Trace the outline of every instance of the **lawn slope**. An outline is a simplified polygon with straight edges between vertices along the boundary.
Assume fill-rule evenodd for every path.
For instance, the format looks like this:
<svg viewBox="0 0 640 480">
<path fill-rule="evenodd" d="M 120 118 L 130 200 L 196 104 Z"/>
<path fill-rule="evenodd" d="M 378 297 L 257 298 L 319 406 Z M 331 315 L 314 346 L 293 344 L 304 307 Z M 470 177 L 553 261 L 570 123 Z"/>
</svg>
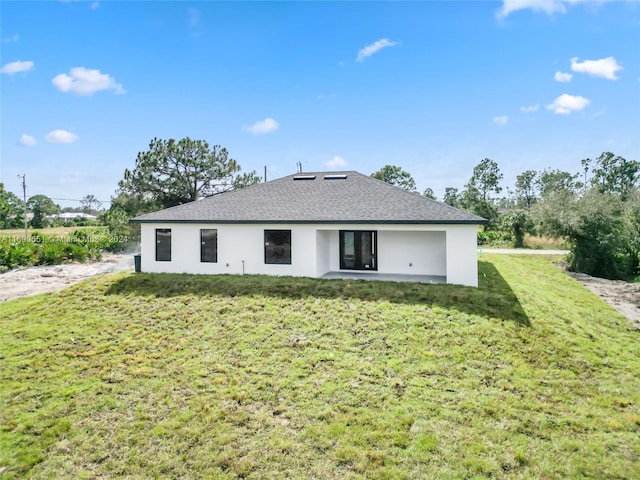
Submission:
<svg viewBox="0 0 640 480">
<path fill-rule="evenodd" d="M 336 478 L 640 478 L 640 384 L 639 333 L 628 321 L 543 257 L 486 255 L 480 262 L 480 289 L 452 286 L 258 277 L 122 274 L 97 277 L 60 292 L 0 304 L 0 478 Z"/>
</svg>

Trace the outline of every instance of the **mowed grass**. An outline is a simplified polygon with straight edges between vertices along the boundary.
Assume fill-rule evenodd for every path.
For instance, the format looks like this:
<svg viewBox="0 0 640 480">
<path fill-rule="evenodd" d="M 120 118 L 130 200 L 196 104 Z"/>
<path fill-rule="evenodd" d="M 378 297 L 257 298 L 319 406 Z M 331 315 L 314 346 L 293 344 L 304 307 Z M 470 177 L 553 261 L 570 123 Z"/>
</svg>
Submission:
<svg viewBox="0 0 640 480">
<path fill-rule="evenodd" d="M 553 257 L 485 255 L 480 262 L 480 288 L 375 282 L 258 277 L 122 274 L 97 277 L 60 292 L 0 304 L 0 478 L 181 478 L 226 479 L 245 478 L 388 479 L 533 478 L 640 478 L 640 334 L 627 320 L 553 265 Z"/>
</svg>

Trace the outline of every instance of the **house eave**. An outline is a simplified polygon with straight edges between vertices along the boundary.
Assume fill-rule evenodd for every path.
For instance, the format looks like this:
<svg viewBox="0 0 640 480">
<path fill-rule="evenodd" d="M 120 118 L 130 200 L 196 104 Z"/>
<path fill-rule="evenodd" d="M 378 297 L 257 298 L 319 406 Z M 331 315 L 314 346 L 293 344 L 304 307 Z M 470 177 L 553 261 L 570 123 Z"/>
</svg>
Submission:
<svg viewBox="0 0 640 480">
<path fill-rule="evenodd" d="M 275 224 L 279 225 L 294 224 L 336 224 L 340 225 L 347 224 L 378 225 L 480 225 L 488 223 L 486 219 L 471 220 L 365 220 L 202 220 L 188 219 L 174 220 L 130 219 L 129 224 L 237 224 Z"/>
</svg>

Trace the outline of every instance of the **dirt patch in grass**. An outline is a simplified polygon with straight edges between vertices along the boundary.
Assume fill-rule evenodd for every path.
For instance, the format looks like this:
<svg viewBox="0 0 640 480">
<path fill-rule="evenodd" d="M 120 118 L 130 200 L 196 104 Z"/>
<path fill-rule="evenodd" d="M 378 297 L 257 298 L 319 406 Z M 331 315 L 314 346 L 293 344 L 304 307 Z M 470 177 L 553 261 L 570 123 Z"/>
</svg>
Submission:
<svg viewBox="0 0 640 480">
<path fill-rule="evenodd" d="M 640 329 L 640 283 L 630 283 L 625 281 L 604 279 L 590 276 L 586 274 L 569 272 L 570 275 L 581 283 L 590 290 L 598 295 L 606 302 L 630 320 L 636 327 Z"/>
<path fill-rule="evenodd" d="M 0 302 L 22 297 L 57 291 L 79 282 L 87 278 L 100 274 L 128 270 L 133 270 L 133 258 L 131 254 L 104 254 L 102 261 L 87 263 L 76 263 L 48 266 L 42 266 L 16 269 L 0 275 Z"/>
</svg>

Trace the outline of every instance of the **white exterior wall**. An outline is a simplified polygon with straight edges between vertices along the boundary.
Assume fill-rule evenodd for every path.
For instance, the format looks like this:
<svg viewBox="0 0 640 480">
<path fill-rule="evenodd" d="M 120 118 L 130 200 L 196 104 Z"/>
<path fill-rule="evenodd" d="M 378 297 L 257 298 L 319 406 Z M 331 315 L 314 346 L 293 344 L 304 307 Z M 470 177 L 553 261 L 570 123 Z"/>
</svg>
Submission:
<svg viewBox="0 0 640 480">
<path fill-rule="evenodd" d="M 446 276 L 446 244 L 444 231 L 383 231 L 378 231 L 378 272 L 386 273 Z"/>
<path fill-rule="evenodd" d="M 316 273 L 316 228 L 299 224 L 291 228 L 287 225 L 187 224 L 141 224 L 141 267 L 143 272 L 166 273 L 229 274 L 258 274 L 315 277 Z M 264 264 L 264 229 L 275 230 L 291 230 L 291 265 Z M 217 263 L 204 263 L 200 261 L 200 229 L 217 229 L 217 243 L 218 259 Z M 171 228 L 171 248 L 172 254 L 170 262 L 155 262 L 155 232 L 156 228 Z"/>
<path fill-rule="evenodd" d="M 262 224 L 241 225 L 237 224 L 149 224 L 141 224 L 142 272 L 153 272 L 213 274 L 242 274 L 244 260 L 244 274 L 255 274 L 319 277 L 328 272 L 340 270 L 339 251 L 339 230 L 377 230 L 378 260 L 378 273 L 387 273 L 447 276 L 447 282 L 477 287 L 476 225 L 320 225 L 306 224 L 284 225 Z M 273 265 L 264 263 L 264 229 L 283 230 L 292 230 L 292 265 Z M 218 263 L 200 263 L 200 232 L 201 228 L 218 230 Z M 172 232 L 172 258 L 170 262 L 155 262 L 155 232 L 156 228 L 170 228 Z"/>
<path fill-rule="evenodd" d="M 351 228 L 352 226 L 348 227 L 344 226 L 339 226 L 334 229 L 328 232 L 329 240 L 329 271 L 340 271 L 340 262 L 339 231 L 341 229 L 358 229 L 356 228 Z M 359 229 L 363 229 L 361 225 Z"/>
<path fill-rule="evenodd" d="M 331 261 L 330 263 L 331 256 L 330 252 L 331 250 L 332 234 L 335 232 L 324 230 L 317 230 L 316 235 L 317 242 L 316 247 L 316 260 L 317 264 L 316 271 L 316 276 L 321 276 L 330 271 L 331 271 Z"/>
<path fill-rule="evenodd" d="M 457 284 L 475 287 L 478 286 L 477 242 L 477 225 L 453 225 L 447 227 L 446 239 L 447 283 Z"/>
</svg>

